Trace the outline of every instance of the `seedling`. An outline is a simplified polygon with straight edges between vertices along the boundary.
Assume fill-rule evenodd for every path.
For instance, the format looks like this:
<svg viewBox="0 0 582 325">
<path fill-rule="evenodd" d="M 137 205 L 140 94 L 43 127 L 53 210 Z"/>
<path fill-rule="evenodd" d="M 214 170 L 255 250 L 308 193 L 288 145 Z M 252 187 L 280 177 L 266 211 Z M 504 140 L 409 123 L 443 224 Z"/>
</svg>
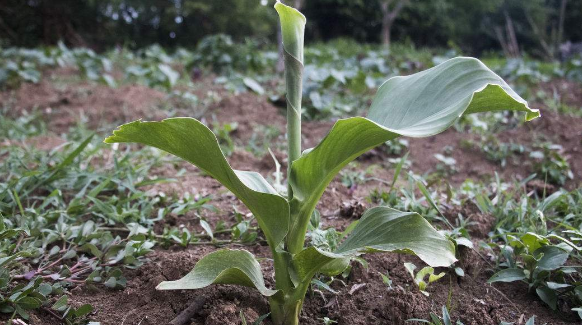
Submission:
<svg viewBox="0 0 582 325">
<path fill-rule="evenodd" d="M 443 155 L 443 154 L 438 153 L 433 156 L 439 161 L 439 162 L 436 167 L 438 173 L 444 176 L 454 174 L 458 171 L 456 166 L 457 162 L 453 157 Z"/>
<path fill-rule="evenodd" d="M 327 317 L 324 317 L 322 320 L 324 325 L 328 325 L 337 324 L 337 321 L 335 321 Z"/>
<path fill-rule="evenodd" d="M 446 306 L 442 306 L 442 320 L 440 319 L 438 315 L 432 312 L 431 311 L 429 315 L 431 319 L 432 320 L 418 319 L 410 319 L 405 321 L 408 322 L 414 322 L 425 323 L 431 325 L 454 325 L 452 324 L 461 325 L 465 325 L 460 321 L 459 320 L 455 323 L 453 323 L 451 319 L 449 311 Z"/>
<path fill-rule="evenodd" d="M 454 324 L 451 318 L 450 313 L 446 306 L 442 306 L 442 319 L 436 314 L 431 311 L 429 315 L 431 320 L 421 319 L 409 319 L 405 322 L 412 322 L 425 323 L 431 325 L 463 325 L 465 324 L 458 319 Z M 535 316 L 531 316 L 525 324 L 526 325 L 535 325 Z M 502 321 L 498 325 L 513 325 L 513 322 L 510 323 Z"/>
<path fill-rule="evenodd" d="M 227 156 L 231 156 L 235 149 L 235 145 L 234 141 L 231 136 L 232 133 L 236 131 L 238 127 L 238 122 L 231 123 L 221 124 L 214 122 L 212 125 L 213 133 L 217 136 L 222 152 Z"/>
<path fill-rule="evenodd" d="M 256 288 L 270 300 L 272 322 L 276 325 L 297 325 L 305 294 L 315 273 L 338 274 L 348 266 L 351 259 L 365 253 L 393 251 L 414 254 L 431 266 L 448 266 L 455 262 L 454 245 L 435 230 L 419 213 L 399 211 L 388 207 L 376 207 L 367 211 L 339 246 L 332 251 L 313 246 L 305 248 L 304 244 L 310 219 L 319 199 L 329 184 L 343 167 L 368 150 L 401 136 L 427 137 L 444 131 L 464 114 L 506 109 L 526 112 L 526 121 L 539 116 L 539 112 L 529 107 L 502 79 L 474 58 L 454 58 L 428 70 L 405 77 L 391 78 L 380 87 L 372 104 L 367 118 L 356 117 L 339 120 L 317 147 L 301 152 L 301 106 L 302 88 L 304 16 L 296 10 L 277 1 L 275 6 L 281 21 L 286 68 L 285 74 L 287 91 L 288 189 L 287 197 L 282 197 L 259 173 L 233 170 L 222 153 L 216 137 L 204 124 L 194 118 L 172 118 L 157 122 L 135 121 L 122 126 L 106 139 L 105 143 L 138 143 L 153 146 L 187 160 L 220 182 L 242 201 L 254 215 L 271 249 L 275 272 L 275 288 L 266 288 L 260 265 L 252 254 L 244 250 L 222 249 L 203 257 L 189 274 L 176 281 L 165 281 L 158 285 L 159 290 L 200 289 L 211 284 L 237 284 Z"/>
<path fill-rule="evenodd" d="M 389 272 L 388 272 L 385 274 L 379 272 L 377 273 L 381 276 L 383 283 L 389 288 L 387 289 L 391 290 L 393 289 L 392 285 L 392 281 L 390 278 Z"/>
<path fill-rule="evenodd" d="M 429 284 L 438 280 L 446 274 L 443 272 L 436 274 L 434 272 L 434 268 L 428 266 L 423 268 L 415 274 L 416 266 L 411 263 L 404 263 L 404 265 L 422 294 L 429 297 L 429 294 L 426 290 Z M 428 282 L 424 281 L 428 274 Z"/>
<path fill-rule="evenodd" d="M 263 321 L 270 315 L 268 314 L 264 314 L 257 318 L 251 325 L 259 325 L 263 324 Z M 247 325 L 250 323 L 248 323 L 244 314 L 242 310 L 241 310 L 239 314 L 241 320 L 241 324 L 243 325 Z"/>
<path fill-rule="evenodd" d="M 541 178 L 546 179 L 551 183 L 561 185 L 565 184 L 567 180 L 575 178 L 566 157 L 562 154 L 564 150 L 562 146 L 550 143 L 542 143 L 535 146 L 539 148 L 539 150 L 530 152 L 530 158 L 534 158 L 534 168 L 537 173 L 539 173 Z"/>
<path fill-rule="evenodd" d="M 496 273 L 489 279 L 488 283 L 522 281 L 528 283 L 530 290 L 535 291 L 541 300 L 554 310 L 558 308 L 558 299 L 564 299 L 576 305 L 582 302 L 582 286 L 570 279 L 568 275 L 574 273 L 574 269 L 565 265 L 573 249 L 579 249 L 573 243 L 557 235 L 542 236 L 531 232 L 525 234 L 519 238 L 511 235 L 506 235 L 508 245 L 502 246 L 501 253 L 506 260 L 500 265 L 507 267 Z M 554 246 L 549 240 L 553 238 L 562 242 Z"/>
</svg>

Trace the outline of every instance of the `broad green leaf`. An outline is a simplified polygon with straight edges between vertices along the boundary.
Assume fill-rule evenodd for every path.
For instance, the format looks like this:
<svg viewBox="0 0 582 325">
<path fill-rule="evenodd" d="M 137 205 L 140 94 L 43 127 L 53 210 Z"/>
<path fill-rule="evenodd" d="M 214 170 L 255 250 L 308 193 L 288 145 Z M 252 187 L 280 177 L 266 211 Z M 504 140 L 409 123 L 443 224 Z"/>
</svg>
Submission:
<svg viewBox="0 0 582 325">
<path fill-rule="evenodd" d="M 16 305 L 25 310 L 30 310 L 38 308 L 42 305 L 42 301 L 39 298 L 27 296 L 22 298 L 17 301 L 16 300 Z"/>
<path fill-rule="evenodd" d="M 551 309 L 556 310 L 557 304 L 557 296 L 556 291 L 545 286 L 541 286 L 537 288 L 536 287 L 536 292 L 542 301 L 544 301 Z"/>
<path fill-rule="evenodd" d="M 326 264 L 318 270 L 318 272 L 327 276 L 335 276 L 342 273 L 348 267 L 349 267 L 351 261 L 351 257 L 347 257 L 343 258 L 337 258 Z"/>
<path fill-rule="evenodd" d="M 322 250 L 311 245 L 294 256 L 293 255 L 292 264 L 294 269 L 292 274 L 293 282 L 296 284 L 308 281 L 317 273 L 324 269 L 325 269 L 330 273 L 337 273 L 338 269 L 334 269 L 333 265 L 337 263 L 336 261 L 341 261 L 346 258 L 347 255 L 336 254 Z M 335 272 L 330 272 L 328 271 L 337 271 Z"/>
<path fill-rule="evenodd" d="M 557 269 L 563 265 L 564 265 L 568 258 L 569 252 L 557 246 L 550 245 L 544 246 L 536 250 L 534 254 L 539 260 L 537 263 L 537 268 L 541 270 L 545 270 L 549 271 Z"/>
<path fill-rule="evenodd" d="M 473 244 L 468 238 L 462 237 L 461 237 L 454 238 L 454 239 L 457 245 L 462 246 L 468 247 L 469 248 L 473 248 Z"/>
<path fill-rule="evenodd" d="M 558 283 L 549 281 L 547 282 L 546 283 L 547 287 L 553 290 L 559 290 L 565 288 L 571 287 L 572 285 L 564 283 Z"/>
<path fill-rule="evenodd" d="M 381 252 L 398 251 L 415 254 L 422 260 L 433 267 L 448 266 L 456 261 L 453 243 L 439 233 L 421 216 L 417 213 L 411 212 L 403 212 L 387 207 L 377 207 L 366 211 L 352 232 L 334 253 L 341 254 L 346 254 L 358 252 Z"/>
<path fill-rule="evenodd" d="M 52 293 L 53 289 L 51 285 L 47 283 L 41 283 L 37 290 L 38 292 L 39 293 L 45 297 L 47 297 Z"/>
<path fill-rule="evenodd" d="M 534 233 L 528 232 L 520 238 L 522 243 L 526 246 L 529 252 L 533 252 L 535 251 L 544 245 L 549 244 L 549 241 L 545 238 L 544 237 Z"/>
<path fill-rule="evenodd" d="M 465 276 L 465 274 L 464 270 L 460 267 L 455 267 L 454 272 L 455 270 L 455 272 L 458 276 L 463 277 Z"/>
<path fill-rule="evenodd" d="M 344 260 L 348 257 L 354 257 L 363 253 L 382 252 L 388 252 L 392 251 L 415 254 L 430 266 L 448 266 L 455 262 L 454 245 L 442 235 L 437 232 L 425 219 L 415 212 L 403 212 L 386 207 L 377 207 L 366 211 L 351 233 L 335 252 L 328 252 L 312 247 L 308 247 L 293 257 L 293 263 L 298 280 L 302 282 L 311 277 L 322 269 L 334 264 L 338 259 Z"/>
<path fill-rule="evenodd" d="M 501 282 L 510 282 L 522 280 L 526 278 L 526 276 L 523 270 L 524 269 L 510 268 L 509 269 L 505 269 L 498 272 L 493 275 L 488 281 L 488 283 Z"/>
<path fill-rule="evenodd" d="M 279 291 L 266 288 L 264 281 L 262 272 L 259 264 L 253 255 L 247 251 L 243 250 L 233 250 L 223 249 L 207 255 L 197 262 L 193 270 L 181 279 L 174 281 L 166 281 L 159 284 L 156 289 L 161 290 L 178 290 L 197 289 L 205 287 L 212 284 L 234 284 L 257 288 L 264 296 L 272 296 Z"/>
<path fill-rule="evenodd" d="M 498 76 L 475 58 L 454 58 L 428 70 L 408 76 L 391 78 L 380 87 L 370 109 L 368 118 L 358 117 L 339 120 L 319 145 L 292 163 L 291 173 L 289 181 L 293 191 L 294 199 L 291 203 L 292 222 L 290 232 L 290 237 L 303 233 L 311 213 L 328 184 L 345 165 L 363 153 L 385 142 L 401 136 L 425 137 L 437 134 L 445 130 L 464 114 L 490 111 L 507 110 L 522 111 L 526 113 L 526 120 L 530 120 L 539 116 L 539 111 L 529 108 L 524 100 L 520 97 Z"/>
<path fill-rule="evenodd" d="M 74 311 L 75 316 L 80 318 L 81 317 L 85 316 L 93 312 L 93 308 L 92 305 L 88 304 L 84 304 Z"/>
<path fill-rule="evenodd" d="M 282 241 L 288 230 L 289 220 L 289 207 L 287 201 L 276 192 L 260 174 L 254 172 L 236 171 L 231 168 L 219 147 L 217 139 L 210 129 L 196 119 L 190 118 L 172 118 L 157 122 L 148 122 L 136 121 L 123 125 L 104 141 L 108 143 L 139 143 L 155 147 L 177 156 L 193 164 L 220 182 L 240 199 L 254 214 L 271 247 L 275 247 Z"/>
<path fill-rule="evenodd" d="M 68 297 L 69 296 L 63 295 L 53 304 L 51 308 L 55 310 L 62 311 L 64 311 L 66 308 L 68 304 Z"/>
</svg>

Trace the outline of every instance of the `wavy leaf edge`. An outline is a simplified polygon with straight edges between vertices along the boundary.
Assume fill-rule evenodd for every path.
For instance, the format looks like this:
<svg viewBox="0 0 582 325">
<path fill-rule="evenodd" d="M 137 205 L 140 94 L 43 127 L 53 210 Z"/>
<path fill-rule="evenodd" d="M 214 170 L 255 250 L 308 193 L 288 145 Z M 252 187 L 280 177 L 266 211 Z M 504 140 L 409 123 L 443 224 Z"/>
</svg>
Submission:
<svg viewBox="0 0 582 325">
<path fill-rule="evenodd" d="M 527 103 L 509 87 L 506 82 L 476 58 L 459 57 L 451 59 L 432 68 L 409 76 L 398 76 L 389 79 L 381 85 L 371 106 L 369 115 L 377 115 L 376 118 L 386 118 L 386 113 L 378 111 L 388 96 L 383 91 L 383 87 L 394 87 L 390 84 L 400 80 L 405 86 L 408 78 L 413 81 L 423 78 L 432 71 L 437 75 L 453 73 L 455 68 L 466 68 L 462 65 L 467 65 L 471 72 L 480 74 L 469 82 L 483 83 L 478 87 L 467 86 L 468 95 L 459 97 L 456 101 L 441 103 L 442 109 L 399 128 L 388 127 L 368 117 L 354 117 L 338 120 L 315 148 L 305 150 L 301 157 L 291 163 L 291 176 L 288 180 L 295 196 L 291 202 L 291 216 L 299 214 L 300 218 L 291 218 L 289 233 L 295 236 L 305 229 L 310 215 L 319 199 L 329 184 L 341 169 L 351 161 L 371 149 L 385 142 L 402 136 L 417 137 L 428 137 L 442 132 L 449 128 L 457 119 L 466 114 L 490 111 L 509 110 L 526 112 L 525 120 L 529 121 L 540 116 L 539 110 L 530 108 Z M 354 146 L 343 154 L 336 155 L 337 160 L 331 160 L 326 164 L 322 164 L 318 161 L 326 157 L 328 151 L 340 144 L 354 139 L 354 134 L 347 137 L 342 133 L 350 128 L 368 134 L 370 139 L 359 139 L 367 142 L 360 147 Z M 389 88 L 387 93 L 393 95 L 402 89 L 395 91 L 394 88 Z M 317 170 L 309 165 L 319 164 Z M 428 81 L 436 77 L 429 75 Z M 495 83 L 485 82 L 493 79 Z M 377 99 L 381 104 L 376 104 Z M 421 90 L 427 91 L 426 87 Z"/>
<path fill-rule="evenodd" d="M 282 207 L 286 207 L 286 211 L 281 212 L 286 215 L 286 222 L 278 224 L 281 227 L 287 227 L 284 231 L 273 233 L 273 247 L 279 245 L 284 239 L 289 230 L 290 224 L 289 204 L 286 198 L 282 197 L 264 178 L 261 174 L 253 171 L 242 171 L 233 169 L 227 159 L 222 152 L 215 134 L 203 123 L 195 118 L 187 117 L 175 117 L 161 120 L 162 121 L 144 121 L 141 119 L 124 124 L 115 129 L 110 136 L 104 139 L 104 143 L 137 143 L 153 147 L 178 157 L 202 170 L 229 190 L 236 196 L 252 211 L 256 211 L 257 207 L 247 202 L 245 198 L 240 196 L 245 194 L 235 188 L 240 185 L 244 186 L 244 191 L 249 191 L 258 196 L 267 196 L 271 199 L 275 198 Z M 220 158 L 226 169 L 220 170 L 223 174 L 218 177 L 208 170 L 193 162 L 179 153 L 167 149 L 171 144 L 166 144 L 166 150 L 160 146 L 133 139 L 123 132 L 143 132 L 149 126 L 155 127 L 161 125 L 172 129 L 174 122 L 179 123 L 183 122 L 194 123 L 192 126 L 201 127 L 200 131 L 205 132 L 208 137 L 212 136 L 212 146 L 220 152 Z M 255 213 L 257 220 L 266 224 L 267 220 L 263 221 L 259 220 L 264 216 L 260 216 Z M 271 232 L 270 227 L 262 230 Z"/>
<path fill-rule="evenodd" d="M 239 285 L 256 288 L 261 294 L 268 297 L 276 295 L 280 293 L 280 290 L 273 290 L 266 287 L 263 276 L 262 271 L 258 262 L 253 254 L 246 250 L 226 249 L 222 249 L 206 255 L 199 260 L 191 271 L 180 279 L 171 281 L 163 281 L 156 286 L 156 290 L 177 290 L 200 289 L 215 284 Z M 260 277 L 257 281 L 253 280 L 241 267 L 229 267 L 224 269 L 211 279 L 207 278 L 204 278 L 204 283 L 199 285 L 184 286 L 189 279 L 196 277 L 197 267 L 200 268 L 199 263 L 204 261 L 206 259 L 212 259 L 217 255 L 224 254 L 243 254 L 252 259 L 255 269 L 259 273 Z M 220 282 L 225 276 L 232 274 L 233 270 L 243 276 L 248 283 Z"/>
<path fill-rule="evenodd" d="M 339 259 L 352 258 L 368 253 L 380 253 L 393 252 L 410 254 L 418 257 L 426 263 L 433 267 L 447 267 L 456 262 L 454 244 L 444 236 L 437 232 L 428 221 L 419 214 L 415 212 L 404 212 L 389 207 L 377 206 L 366 211 L 353 231 L 340 245 L 334 252 L 326 251 L 313 246 L 307 247 L 293 257 L 293 262 L 297 272 L 295 282 L 300 282 L 305 281 L 317 273 L 327 265 Z M 401 218 L 412 217 L 418 218 L 424 227 L 424 231 L 433 231 L 432 235 L 437 236 L 443 246 L 438 249 L 450 250 L 446 253 L 440 252 L 442 256 L 429 258 L 427 253 L 417 248 L 406 247 L 391 249 L 382 248 L 381 245 L 392 245 L 396 246 L 404 244 L 397 242 L 390 242 L 386 241 L 384 244 L 366 245 L 345 250 L 341 249 L 355 236 L 359 236 L 358 231 L 365 227 L 366 218 L 374 219 L 374 213 L 394 214 L 383 223 L 395 222 L 397 227 L 399 221 L 408 221 Z M 303 268 L 298 265 L 311 260 L 319 261 L 315 264 L 310 265 L 307 269 Z"/>
</svg>

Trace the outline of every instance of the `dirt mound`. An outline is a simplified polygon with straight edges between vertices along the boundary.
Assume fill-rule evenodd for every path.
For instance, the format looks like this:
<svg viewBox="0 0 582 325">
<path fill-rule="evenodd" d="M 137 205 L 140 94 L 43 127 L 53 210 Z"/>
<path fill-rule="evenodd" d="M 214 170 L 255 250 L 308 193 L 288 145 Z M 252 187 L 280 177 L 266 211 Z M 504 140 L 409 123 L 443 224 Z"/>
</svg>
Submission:
<svg viewBox="0 0 582 325">
<path fill-rule="evenodd" d="M 540 89 L 546 92 L 550 97 L 555 93 L 559 94 L 561 101 L 568 105 L 576 107 L 580 106 L 582 102 L 582 92 L 580 88 L 580 84 L 581 83 L 565 79 L 558 79 L 540 83 Z"/>
<path fill-rule="evenodd" d="M 265 99 L 250 93 L 242 93 L 237 95 L 224 98 L 214 107 L 209 110 L 205 115 L 208 120 L 214 117 L 221 123 L 230 123 L 234 122 L 238 124 L 238 128 L 233 135 L 243 140 L 248 140 L 256 130 L 257 125 L 273 126 L 283 132 L 286 122 L 285 117 L 279 109 L 271 104 Z"/>
<path fill-rule="evenodd" d="M 89 303 L 95 307 L 94 318 L 99 320 L 102 325 L 150 325 L 167 324 L 183 310 L 187 308 L 190 302 L 199 295 L 205 296 L 206 302 L 204 306 L 196 315 L 192 324 L 202 324 L 239 325 L 239 313 L 241 309 L 251 322 L 259 316 L 268 312 L 268 301 L 257 292 L 248 288 L 232 286 L 214 286 L 199 290 L 177 291 L 158 291 L 154 288 L 162 281 L 178 279 L 190 271 L 198 259 L 216 249 L 212 247 L 196 247 L 188 250 L 181 249 L 165 251 L 161 250 L 156 251 L 150 255 L 151 261 L 138 270 L 127 271 L 128 282 L 125 290 L 113 290 L 98 286 L 90 286 L 78 287 L 72 290 L 75 305 Z M 53 325 L 60 324 L 55 317 L 45 312 L 35 312 L 31 325 Z M 249 249 L 258 255 L 262 255 L 265 248 L 258 246 Z M 272 271 L 267 265 L 263 270 L 266 274 Z"/>
<path fill-rule="evenodd" d="M 68 128 L 79 121 L 88 123 L 91 128 L 99 127 L 103 123 L 122 123 L 141 118 L 148 120 L 163 118 L 167 115 L 159 111 L 156 107 L 167 96 L 163 93 L 141 85 L 126 85 L 115 88 L 83 82 L 79 84 L 58 88 L 48 80 L 44 80 L 37 84 L 24 84 L 18 89 L 13 91 L 0 93 L 0 101 L 8 104 L 12 109 L 10 113 L 15 116 L 20 115 L 23 110 L 30 111 L 37 110 L 41 111 L 50 131 L 57 133 L 66 132 Z"/>
<path fill-rule="evenodd" d="M 522 317 L 528 318 L 535 314 L 539 323 L 557 324 L 568 324 L 564 321 L 556 321 L 556 316 L 532 295 L 527 294 L 526 285 L 517 283 L 492 286 L 485 284 L 490 275 L 484 262 L 474 252 L 468 251 L 463 254 L 463 263 L 467 275 L 461 279 L 450 270 L 447 276 L 429 286 L 430 298 L 419 292 L 403 265 L 404 261 L 422 265 L 416 257 L 391 254 L 367 255 L 369 265 L 367 269 L 355 262 L 351 274 L 343 286 L 338 280 L 331 285 L 339 294 L 316 291 L 307 295 L 301 317 L 301 325 L 319 325 L 324 316 L 337 321 L 339 325 L 400 324 L 411 318 L 427 318 L 430 311 L 439 313 L 451 293 L 452 318 L 462 320 L 465 324 L 498 325 L 501 321 L 516 322 Z M 167 324 L 186 308 L 199 296 L 204 296 L 206 303 L 193 317 L 191 325 L 241 325 L 239 314 L 241 310 L 251 323 L 259 316 L 268 313 L 268 301 L 255 290 L 237 286 L 213 286 L 198 290 L 172 291 L 156 291 L 155 287 L 162 281 L 178 279 L 190 271 L 200 257 L 215 249 L 211 247 L 194 247 L 186 250 L 158 250 L 150 255 L 151 261 L 138 270 L 127 271 L 128 283 L 124 290 L 113 290 L 98 286 L 79 287 L 71 291 L 76 305 L 91 303 L 95 308 L 94 318 L 99 320 L 102 325 L 142 325 Z M 40 311 L 33 314 L 31 325 L 55 325 L 59 322 L 48 313 Z M 268 257 L 268 247 L 254 246 L 247 248 L 259 257 Z M 263 270 L 268 285 L 272 286 L 272 268 L 263 262 Z M 391 288 L 383 283 L 379 273 L 388 273 L 392 282 Z"/>
</svg>

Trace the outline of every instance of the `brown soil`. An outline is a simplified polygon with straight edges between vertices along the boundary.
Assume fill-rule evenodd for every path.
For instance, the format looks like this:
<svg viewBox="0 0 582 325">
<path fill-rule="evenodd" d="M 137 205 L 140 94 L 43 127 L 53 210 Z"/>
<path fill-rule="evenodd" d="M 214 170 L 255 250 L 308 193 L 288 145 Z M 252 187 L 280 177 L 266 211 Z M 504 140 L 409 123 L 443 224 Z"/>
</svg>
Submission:
<svg viewBox="0 0 582 325">
<path fill-rule="evenodd" d="M 452 184 L 461 184 L 466 178 L 483 179 L 490 179 L 496 172 L 505 180 L 517 179 L 521 180 L 535 172 L 530 160 L 526 155 L 516 156 L 516 162 L 509 158 L 506 167 L 501 167 L 498 163 L 488 160 L 484 154 L 477 148 L 466 148 L 462 142 L 477 137 L 450 129 L 444 133 L 428 138 L 410 139 L 410 158 L 413 163 L 413 170 L 420 172 L 435 171 L 438 161 L 433 155 L 437 153 L 442 153 L 442 149 L 446 146 L 451 146 L 453 150 L 451 156 L 457 161 L 456 168 L 459 170 L 448 179 Z M 567 182 L 566 188 L 572 188 L 578 185 L 582 177 L 582 119 L 574 117 L 565 118 L 551 111 L 542 111 L 542 117 L 513 129 L 500 132 L 496 136 L 503 142 L 512 142 L 522 144 L 530 147 L 536 138 L 546 139 L 563 146 L 564 154 L 567 158 L 575 177 Z"/>
<path fill-rule="evenodd" d="M 322 317 L 329 317 L 342 325 L 387 324 L 403 324 L 409 318 L 427 318 L 430 311 L 440 314 L 441 307 L 446 304 L 450 293 L 453 318 L 468 324 L 498 325 L 500 321 L 523 323 L 532 315 L 537 315 L 536 324 L 558 324 L 575 323 L 569 312 L 554 313 L 528 291 L 524 284 L 487 285 L 486 281 L 491 275 L 491 262 L 471 250 L 462 250 L 460 262 L 466 273 L 465 277 L 458 277 L 449 269 L 446 277 L 429 286 L 429 298 L 419 292 L 403 266 L 404 261 L 422 265 L 415 257 L 392 254 L 367 255 L 368 269 L 355 262 L 345 285 L 336 280 L 331 286 L 339 293 L 314 292 L 307 297 L 301 317 L 302 325 L 322 324 Z M 124 290 L 111 290 L 101 286 L 82 286 L 71 290 L 71 301 L 78 305 L 89 303 L 95 307 L 93 318 L 105 325 L 135 325 L 166 324 L 187 307 L 196 295 L 206 297 L 206 304 L 193 318 L 191 324 L 220 325 L 240 324 L 239 311 L 243 311 L 249 322 L 268 312 L 267 300 L 252 289 L 233 286 L 212 286 L 203 290 L 159 292 L 154 289 L 160 281 L 177 279 L 189 272 L 199 258 L 216 248 L 205 246 L 191 246 L 187 249 L 175 247 L 166 250 L 159 248 L 149 256 L 149 262 L 137 270 L 126 270 L 127 286 Z M 37 85 L 25 85 L 16 91 L 0 93 L 0 102 L 12 103 L 16 115 L 25 110 L 40 109 L 47 118 L 49 128 L 55 135 L 65 131 L 77 120 L 80 113 L 86 114 L 91 128 L 103 121 L 119 123 L 139 118 L 151 120 L 166 116 L 165 112 L 159 110 L 159 102 L 165 98 L 165 94 L 142 86 L 126 86 L 116 89 L 84 83 L 57 89 L 46 80 Z M 434 171 L 437 162 L 433 155 L 442 151 L 443 146 L 452 145 L 459 172 L 449 179 L 455 185 L 468 178 L 488 179 L 497 171 L 503 179 L 528 177 L 532 168 L 526 164 L 512 165 L 502 169 L 498 164 L 486 160 L 481 151 L 464 148 L 461 143 L 468 135 L 450 130 L 440 135 L 425 139 L 411 139 L 410 144 L 412 170 L 420 174 Z M 582 119 L 574 118 L 565 119 L 553 113 L 544 111 L 542 118 L 530 124 L 499 133 L 501 139 L 529 144 L 535 136 L 544 135 L 563 145 L 576 177 L 568 186 L 579 184 L 582 177 L 582 152 L 579 147 L 582 136 Z M 275 126 L 283 131 L 285 119 L 279 110 L 264 99 L 249 93 L 224 98 L 205 113 L 207 121 L 215 116 L 220 122 L 239 122 L 235 136 L 239 142 L 248 140 L 259 124 Z M 186 192 L 213 196 L 213 204 L 220 208 L 220 213 L 204 212 L 211 225 L 221 220 L 230 221 L 233 204 L 242 211 L 246 211 L 236 199 L 215 181 L 198 173 L 196 168 L 181 164 L 160 168 L 154 172 L 161 176 L 173 176 L 180 168 L 187 168 L 187 173 L 179 182 L 157 185 L 147 189 L 179 196 Z M 364 205 L 369 207 L 366 197 L 372 189 L 387 186 L 372 180 L 349 190 L 337 178 L 330 185 L 319 205 L 324 226 L 334 226 L 341 229 L 360 216 Z M 474 207 L 468 206 L 445 211 L 448 218 L 460 213 L 477 223 L 469 228 L 474 239 L 485 239 L 494 222 L 493 216 L 483 215 Z M 237 152 L 228 159 L 236 169 L 256 170 L 267 176 L 274 172 L 274 165 L 268 156 L 257 158 L 246 152 Z M 390 181 L 392 172 L 386 155 L 377 150 L 373 155 L 359 160 L 357 169 L 378 165 L 372 176 Z M 304 148 L 314 146 L 330 129 L 332 122 L 305 122 L 304 127 Z M 166 226 L 181 225 L 201 231 L 194 216 L 187 215 L 168 219 L 156 226 L 156 232 Z M 61 323 L 48 313 L 42 311 L 32 314 L 31 325 L 55 325 Z M 257 245 L 244 247 L 260 257 L 268 257 L 268 247 Z M 272 267 L 263 259 L 262 264 L 267 284 L 272 286 Z M 391 274 L 392 288 L 387 287 L 378 273 Z M 48 150 L 47 142 L 41 140 L 38 147 Z"/>
<path fill-rule="evenodd" d="M 43 119 L 47 124 L 49 130 L 57 134 L 68 131 L 69 127 L 79 123 L 88 123 L 89 128 L 96 128 L 104 124 L 128 122 L 136 118 L 142 118 L 148 120 L 163 118 L 167 115 L 154 108 L 167 96 L 163 93 L 140 85 L 129 85 L 118 88 L 110 88 L 106 86 L 84 82 L 74 85 L 69 85 L 62 87 L 57 87 L 48 80 L 44 80 L 37 84 L 24 84 L 19 88 L 13 91 L 0 93 L 0 102 L 9 105 L 14 115 L 18 116 L 24 111 L 40 111 L 43 115 Z"/>
<path fill-rule="evenodd" d="M 236 122 L 238 125 L 237 129 L 233 135 L 242 140 L 248 140 L 254 132 L 257 125 L 264 125 L 276 127 L 283 133 L 286 122 L 284 115 L 275 107 L 265 100 L 257 100 L 256 95 L 249 93 L 244 93 L 237 96 L 227 97 L 220 101 L 217 106 L 208 111 L 207 115 L 215 116 L 218 121 L 225 123 Z"/>
<path fill-rule="evenodd" d="M 306 325 L 321 324 L 321 319 L 326 316 L 343 324 L 365 325 L 370 324 L 404 324 L 409 318 L 426 318 L 431 311 L 439 313 L 451 292 L 452 317 L 468 324 L 497 324 L 501 321 L 518 322 L 520 318 L 535 315 L 540 324 L 567 324 L 567 320 L 561 320 L 532 295 L 528 294 L 526 286 L 521 284 L 512 284 L 493 286 L 485 284 L 491 274 L 488 265 L 471 251 L 463 251 L 462 265 L 466 273 L 465 277 L 459 278 L 451 272 L 441 280 L 429 286 L 430 297 L 426 297 L 417 290 L 410 276 L 403 266 L 403 262 L 412 262 L 417 265 L 422 265 L 415 257 L 392 254 L 381 254 L 366 257 L 370 265 L 367 269 L 356 263 L 345 285 L 336 281 L 332 286 L 339 294 L 316 292 L 308 294 L 300 322 Z M 104 325 L 124 324 L 131 325 L 166 324 L 187 307 L 196 296 L 203 295 L 207 302 L 191 321 L 192 325 L 240 325 L 239 313 L 241 309 L 250 322 L 268 312 L 268 301 L 253 289 L 234 286 L 214 286 L 194 291 L 156 291 L 155 286 L 161 281 L 177 279 L 186 274 L 199 258 L 212 250 L 208 247 L 192 247 L 187 249 L 157 250 L 149 256 L 151 261 L 138 270 L 125 272 L 129 280 L 125 290 L 112 290 L 97 286 L 81 287 L 72 290 L 71 295 L 75 304 L 91 303 L 96 309 L 95 317 Z M 32 324 L 56 325 L 60 323 L 41 311 L 34 316 L 41 321 Z M 257 256 L 267 257 L 269 249 L 263 246 L 246 247 Z M 272 285 L 272 268 L 263 262 L 263 269 L 268 284 Z M 379 272 L 385 274 L 389 272 L 392 283 L 392 289 L 383 283 Z"/>
</svg>

